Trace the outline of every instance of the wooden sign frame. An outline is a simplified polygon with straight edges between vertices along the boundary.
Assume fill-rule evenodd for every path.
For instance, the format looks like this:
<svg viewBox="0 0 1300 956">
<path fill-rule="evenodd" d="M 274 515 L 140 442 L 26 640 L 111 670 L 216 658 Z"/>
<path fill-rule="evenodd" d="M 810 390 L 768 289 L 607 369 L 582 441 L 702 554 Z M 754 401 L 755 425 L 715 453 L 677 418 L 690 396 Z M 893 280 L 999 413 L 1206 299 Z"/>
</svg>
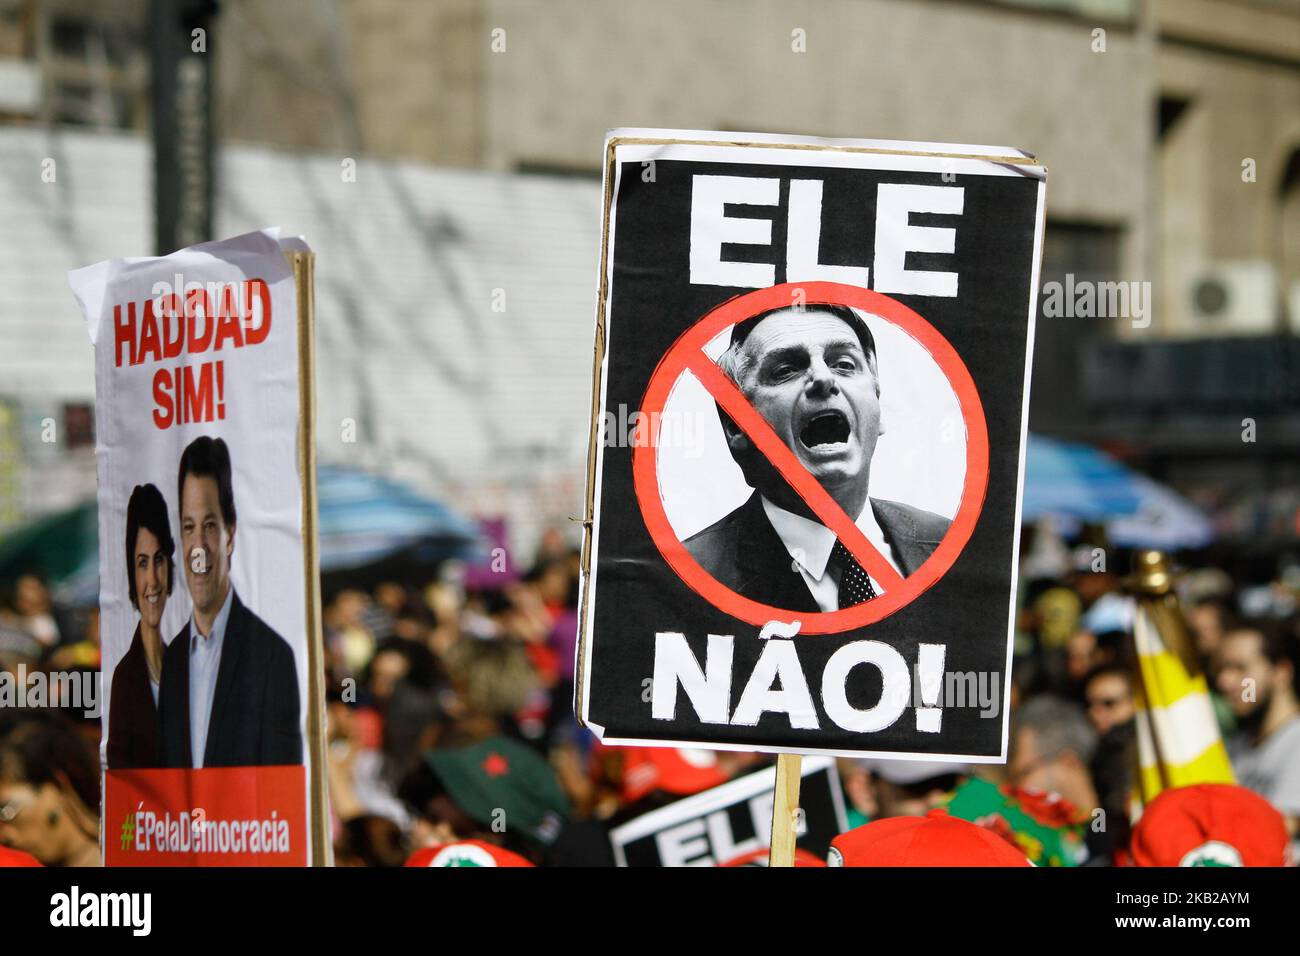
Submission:
<svg viewBox="0 0 1300 956">
<path fill-rule="evenodd" d="M 305 612 L 308 679 L 307 690 L 306 750 L 309 755 L 309 786 L 311 797 L 309 828 L 311 835 L 310 866 L 333 866 L 333 859 L 326 766 L 324 660 L 320 580 L 315 440 L 314 285 L 315 253 L 288 248 L 285 253 L 293 269 L 296 292 L 298 341 L 298 377 L 300 412 L 297 441 L 299 473 L 301 486 L 301 526 L 305 584 Z"/>
</svg>

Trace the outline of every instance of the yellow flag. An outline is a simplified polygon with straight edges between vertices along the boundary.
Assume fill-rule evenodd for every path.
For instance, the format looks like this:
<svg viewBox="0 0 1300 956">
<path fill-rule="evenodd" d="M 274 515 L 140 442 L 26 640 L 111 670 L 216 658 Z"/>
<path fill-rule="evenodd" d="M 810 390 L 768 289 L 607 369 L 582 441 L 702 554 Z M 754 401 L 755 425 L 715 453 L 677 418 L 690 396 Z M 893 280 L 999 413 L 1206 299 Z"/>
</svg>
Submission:
<svg viewBox="0 0 1300 956">
<path fill-rule="evenodd" d="M 1172 590 L 1165 558 L 1157 551 L 1139 553 L 1134 624 L 1134 655 L 1138 773 L 1135 797 L 1144 806 L 1165 789 L 1203 783 L 1236 783 L 1220 732 L 1204 674 L 1201 670 L 1191 637 Z"/>
</svg>

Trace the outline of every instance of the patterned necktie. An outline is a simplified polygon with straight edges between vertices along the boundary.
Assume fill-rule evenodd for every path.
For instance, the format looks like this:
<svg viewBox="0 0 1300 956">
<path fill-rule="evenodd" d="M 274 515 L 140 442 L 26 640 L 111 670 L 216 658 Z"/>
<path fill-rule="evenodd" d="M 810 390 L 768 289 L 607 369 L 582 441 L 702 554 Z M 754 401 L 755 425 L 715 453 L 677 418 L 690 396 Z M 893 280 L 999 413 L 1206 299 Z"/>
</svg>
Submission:
<svg viewBox="0 0 1300 956">
<path fill-rule="evenodd" d="M 832 550 L 830 560 L 840 571 L 838 598 L 839 609 L 850 607 L 875 598 L 877 594 L 867 573 L 838 538 Z"/>
</svg>

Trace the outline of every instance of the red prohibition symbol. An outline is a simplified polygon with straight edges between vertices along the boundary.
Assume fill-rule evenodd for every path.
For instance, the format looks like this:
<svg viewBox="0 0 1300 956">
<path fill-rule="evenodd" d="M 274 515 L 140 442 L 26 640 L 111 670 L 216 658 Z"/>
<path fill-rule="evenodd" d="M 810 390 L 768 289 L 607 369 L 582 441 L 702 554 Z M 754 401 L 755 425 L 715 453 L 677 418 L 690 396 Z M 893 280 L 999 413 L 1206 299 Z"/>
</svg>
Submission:
<svg viewBox="0 0 1300 956">
<path fill-rule="evenodd" d="M 715 307 L 674 342 L 653 372 L 642 404 L 643 422 L 649 422 L 649 440 L 637 443 L 633 453 L 634 488 L 647 528 L 664 559 L 691 589 L 722 612 L 759 628 L 773 620 L 800 620 L 802 633 L 829 634 L 860 628 L 885 618 L 916 599 L 952 567 L 973 532 L 982 509 L 988 482 L 989 449 L 986 421 L 975 383 L 954 348 L 927 320 L 897 300 L 877 292 L 838 282 L 785 283 L 738 296 Z M 858 527 L 803 466 L 732 381 L 703 349 L 721 331 L 762 312 L 791 306 L 798 301 L 806 308 L 821 304 L 848 305 L 893 324 L 919 343 L 944 373 L 958 401 L 966 431 L 966 466 L 960 505 L 945 537 L 927 560 L 909 576 L 903 579 L 867 540 Z M 867 571 L 884 586 L 884 593 L 869 601 L 834 612 L 796 612 L 767 605 L 739 595 L 716 580 L 690 555 L 669 522 L 658 480 L 659 433 L 665 404 L 676 383 L 684 374 L 692 374 Z"/>
</svg>

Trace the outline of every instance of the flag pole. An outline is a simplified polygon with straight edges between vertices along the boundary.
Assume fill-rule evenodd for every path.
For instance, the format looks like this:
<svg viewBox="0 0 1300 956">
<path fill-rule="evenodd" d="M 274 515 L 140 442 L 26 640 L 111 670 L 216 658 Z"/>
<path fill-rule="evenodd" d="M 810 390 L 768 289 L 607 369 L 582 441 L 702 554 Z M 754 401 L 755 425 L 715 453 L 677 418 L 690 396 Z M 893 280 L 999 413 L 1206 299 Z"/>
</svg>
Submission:
<svg viewBox="0 0 1300 956">
<path fill-rule="evenodd" d="M 769 862 L 769 867 L 793 867 L 799 816 L 799 801 L 802 756 L 797 754 L 779 754 L 777 758 L 774 795 L 772 829 Z"/>
<path fill-rule="evenodd" d="M 302 538 L 305 578 L 308 673 L 306 736 L 311 798 L 311 866 L 333 866 L 333 853 L 328 806 L 328 789 L 326 777 L 324 650 L 322 627 L 316 491 L 314 337 L 314 252 L 293 249 L 285 251 L 294 273 L 298 312 L 299 388 L 300 415 L 297 452 L 302 494 Z"/>
</svg>

